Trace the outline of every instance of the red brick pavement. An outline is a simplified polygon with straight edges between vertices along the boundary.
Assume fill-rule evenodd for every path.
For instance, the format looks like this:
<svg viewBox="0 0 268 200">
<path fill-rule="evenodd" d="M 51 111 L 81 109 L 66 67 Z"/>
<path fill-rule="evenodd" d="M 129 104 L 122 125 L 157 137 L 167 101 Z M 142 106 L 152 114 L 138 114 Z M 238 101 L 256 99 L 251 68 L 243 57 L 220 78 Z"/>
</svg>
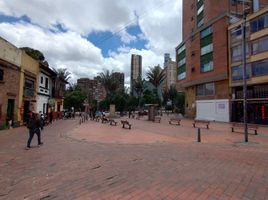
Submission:
<svg viewBox="0 0 268 200">
<path fill-rule="evenodd" d="M 259 136 L 249 135 L 250 143 L 243 144 L 243 135 L 238 133 L 230 133 L 228 124 L 213 123 L 210 130 L 202 130 L 202 143 L 196 143 L 196 129 L 191 127 L 191 121 L 184 120 L 181 127 L 169 125 L 166 118 L 160 124 L 149 122 L 145 120 L 129 120 L 134 125 L 131 130 L 123 129 L 119 126 L 115 127 L 95 122 L 89 121 L 79 126 L 77 121 L 72 120 L 58 121 L 46 128 L 42 135 L 45 144 L 39 148 L 33 148 L 28 151 L 24 150 L 27 137 L 27 130 L 23 128 L 0 132 L 0 199 L 93 199 L 135 199 L 146 200 L 179 199 L 241 199 L 245 200 L 252 199 L 268 199 L 268 135 L 267 128 L 261 128 Z M 33 144 L 37 143 L 34 137 Z"/>
</svg>

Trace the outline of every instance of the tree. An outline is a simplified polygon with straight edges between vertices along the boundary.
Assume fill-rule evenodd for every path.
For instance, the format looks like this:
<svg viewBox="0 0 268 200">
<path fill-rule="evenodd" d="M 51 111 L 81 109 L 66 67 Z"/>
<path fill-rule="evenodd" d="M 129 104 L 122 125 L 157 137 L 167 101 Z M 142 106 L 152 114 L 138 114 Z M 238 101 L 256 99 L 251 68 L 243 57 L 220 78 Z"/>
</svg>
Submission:
<svg viewBox="0 0 268 200">
<path fill-rule="evenodd" d="M 180 93 L 179 92 L 174 100 L 174 105 L 175 105 L 177 109 L 176 110 L 180 113 L 184 114 L 185 112 L 185 93 L 181 92 Z"/>
<path fill-rule="evenodd" d="M 176 96 L 177 98 L 178 93 L 175 85 L 173 85 L 175 84 L 171 85 L 168 91 L 168 95 L 170 99 L 172 102 L 172 111 L 174 108 L 174 103 Z"/>
<path fill-rule="evenodd" d="M 83 105 L 84 101 L 86 98 L 86 94 L 82 92 L 82 90 L 76 85 L 72 87 L 69 87 L 65 94 L 64 103 L 64 108 L 70 110 L 73 106 L 75 110 L 83 110 Z"/>
<path fill-rule="evenodd" d="M 147 73 L 147 77 L 150 83 L 152 83 L 152 84 L 155 88 L 155 92 L 160 100 L 160 97 L 161 99 L 159 92 L 159 86 L 162 84 L 166 77 L 164 70 L 159 66 L 159 65 L 152 68 L 151 66 L 148 72 Z M 161 100 L 160 101 L 161 103 Z"/>
<path fill-rule="evenodd" d="M 70 77 L 71 73 L 67 71 L 67 68 L 57 68 L 59 69 L 53 68 L 53 70 L 58 76 L 60 78 L 68 82 L 68 81 L 71 77 L 71 75 Z"/>
<path fill-rule="evenodd" d="M 27 54 L 28 55 L 34 59 L 42 62 L 45 61 L 45 57 L 44 57 L 43 53 L 38 50 L 33 49 L 29 47 L 24 47 L 20 48 L 20 49 L 24 50 Z"/>
<path fill-rule="evenodd" d="M 106 72 L 99 73 L 100 80 L 108 95 L 110 95 L 110 94 L 115 92 L 119 87 L 119 83 L 112 75 L 109 70 L 104 71 Z"/>
<path fill-rule="evenodd" d="M 134 79 L 133 88 L 134 90 L 137 94 L 138 98 L 138 102 L 139 102 L 138 106 L 140 106 L 140 103 L 141 97 L 145 89 L 145 80 L 141 80 L 143 79 L 139 76 L 135 81 Z"/>
</svg>

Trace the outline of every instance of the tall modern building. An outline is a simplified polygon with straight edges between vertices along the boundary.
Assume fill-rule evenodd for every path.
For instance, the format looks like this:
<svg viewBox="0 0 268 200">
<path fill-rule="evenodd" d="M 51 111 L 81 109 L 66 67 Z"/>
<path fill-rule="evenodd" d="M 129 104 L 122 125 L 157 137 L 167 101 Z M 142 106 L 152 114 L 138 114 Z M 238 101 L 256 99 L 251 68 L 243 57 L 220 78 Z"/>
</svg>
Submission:
<svg viewBox="0 0 268 200">
<path fill-rule="evenodd" d="M 132 54 L 131 59 L 131 81 L 130 83 L 131 91 L 132 96 L 134 91 L 133 87 L 133 84 L 136 79 L 137 81 L 137 78 L 142 76 L 142 57 L 143 56 L 139 55 Z"/>
<path fill-rule="evenodd" d="M 177 71 L 176 62 L 172 61 L 172 60 L 169 53 L 165 53 L 164 56 L 164 70 L 166 77 L 163 86 L 163 90 L 167 91 L 170 87 L 172 85 L 176 85 L 177 75 Z"/>
<path fill-rule="evenodd" d="M 226 122 L 230 121 L 230 101 L 228 55 L 228 33 L 227 35 L 228 26 L 241 18 L 243 14 L 243 8 L 241 4 L 242 0 L 223 0 L 219 1 L 211 0 L 183 0 L 183 41 L 176 47 L 176 61 L 178 69 L 178 86 L 184 89 L 186 95 L 185 104 L 185 110 L 188 117 Z M 259 4 L 261 8 L 263 3 L 267 3 L 267 0 L 251 1 L 246 0 L 246 6 L 253 12 L 252 8 Z"/>
<path fill-rule="evenodd" d="M 248 109 L 247 118 L 249 123 L 264 124 L 268 125 L 268 7 L 265 7 L 257 12 L 247 16 L 248 27 L 246 33 L 246 50 L 247 48 L 246 57 L 247 81 L 247 105 Z M 231 90 L 231 106 L 232 110 L 231 115 L 231 120 L 235 122 L 243 122 L 243 84 L 242 39 L 242 33 L 241 28 L 242 20 L 241 20 L 229 26 L 229 82 Z"/>
<path fill-rule="evenodd" d="M 165 53 L 164 56 L 164 69 L 166 67 L 169 62 L 170 60 L 171 62 L 170 54 L 169 53 Z"/>
</svg>

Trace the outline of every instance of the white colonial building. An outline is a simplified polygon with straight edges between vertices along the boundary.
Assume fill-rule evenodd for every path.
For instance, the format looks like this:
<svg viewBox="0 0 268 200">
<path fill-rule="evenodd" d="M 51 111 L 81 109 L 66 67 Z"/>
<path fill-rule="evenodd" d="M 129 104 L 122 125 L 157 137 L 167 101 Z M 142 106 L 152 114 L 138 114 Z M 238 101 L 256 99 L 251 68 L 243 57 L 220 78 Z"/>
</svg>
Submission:
<svg viewBox="0 0 268 200">
<path fill-rule="evenodd" d="M 49 105 L 48 103 L 50 98 L 51 100 L 52 96 L 52 91 L 53 81 L 53 77 L 56 77 L 56 73 L 47 66 L 41 63 L 40 64 L 40 70 L 39 74 L 38 79 L 37 106 L 37 112 L 39 113 L 48 114 L 49 110 Z"/>
</svg>

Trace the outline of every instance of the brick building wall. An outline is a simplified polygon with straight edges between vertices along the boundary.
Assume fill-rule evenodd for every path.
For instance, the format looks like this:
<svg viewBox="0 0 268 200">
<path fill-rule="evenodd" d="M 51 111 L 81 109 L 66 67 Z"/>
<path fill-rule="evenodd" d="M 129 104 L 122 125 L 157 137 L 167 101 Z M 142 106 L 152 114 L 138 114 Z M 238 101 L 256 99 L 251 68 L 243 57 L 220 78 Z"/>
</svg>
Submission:
<svg viewBox="0 0 268 200">
<path fill-rule="evenodd" d="M 0 59 L 0 70 L 2 70 L 3 74 L 3 79 L 0 80 L 0 126 L 6 123 L 8 119 L 9 121 L 11 118 L 14 122 L 18 120 L 17 115 L 18 117 L 17 113 L 20 112 L 19 107 L 19 95 L 18 97 L 19 91 L 19 87 L 18 87 L 20 80 L 20 68 L 3 60 Z M 12 112 L 11 116 L 8 116 L 8 104 L 9 100 L 12 105 L 13 109 L 12 107 L 13 112 Z"/>
</svg>

